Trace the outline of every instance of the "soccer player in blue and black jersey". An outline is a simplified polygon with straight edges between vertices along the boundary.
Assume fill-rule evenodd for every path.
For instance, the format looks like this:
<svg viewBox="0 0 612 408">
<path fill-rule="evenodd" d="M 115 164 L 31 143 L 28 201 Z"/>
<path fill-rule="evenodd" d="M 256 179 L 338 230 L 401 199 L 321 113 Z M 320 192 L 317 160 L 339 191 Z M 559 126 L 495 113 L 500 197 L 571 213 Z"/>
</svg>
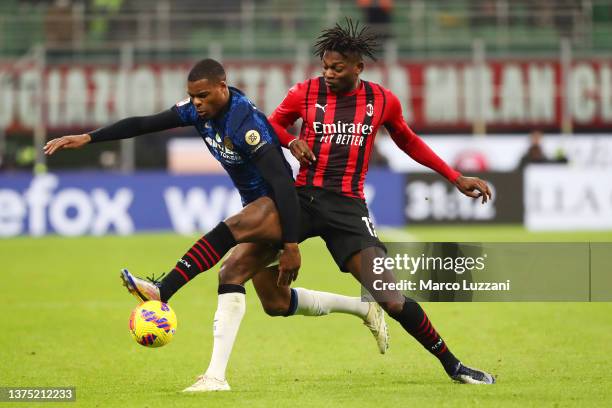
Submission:
<svg viewBox="0 0 612 408">
<path fill-rule="evenodd" d="M 188 98 L 169 109 L 155 115 L 128 118 L 86 134 L 65 136 L 49 141 L 44 149 L 48 156 L 62 149 L 80 148 L 87 144 L 127 138 L 178 127 L 194 126 L 215 158 L 222 164 L 240 193 L 244 207 L 240 212 L 219 223 L 216 227 L 198 240 L 178 261 L 175 267 L 159 281 L 150 278 L 151 283 L 134 276 L 124 269 L 121 276 L 129 290 L 141 301 L 156 300 L 167 302 L 174 293 L 200 273 L 214 267 L 235 244 L 249 242 L 275 246 L 282 245 L 278 268 L 283 272 L 274 284 L 286 285 L 295 280 L 301 261 L 297 242 L 300 218 L 300 206 L 289 166 L 281 152 L 280 144 L 274 130 L 264 115 L 238 89 L 227 86 L 224 67 L 210 58 L 197 62 L 188 75 Z M 207 371 L 189 391 L 207 391 L 230 390 L 225 375 L 227 363 L 240 322 L 245 311 L 245 291 L 242 280 L 220 278 L 218 306 L 215 316 L 215 343 L 211 363 Z M 374 303 L 362 303 L 361 299 L 322 292 L 316 292 L 341 305 L 334 312 L 352 314 L 361 318 L 374 335 L 381 353 L 387 350 L 387 329 L 381 308 Z M 275 259 L 276 248 L 269 259 L 257 259 L 265 263 Z"/>
<path fill-rule="evenodd" d="M 293 183 L 290 167 L 282 154 L 278 139 L 264 115 L 237 89 L 227 86 L 224 69 L 221 64 L 211 59 L 206 59 L 196 64 L 188 75 L 188 98 L 178 103 L 170 109 L 154 115 L 128 118 L 86 134 L 66 136 L 49 141 L 45 147 L 45 153 L 50 155 L 61 149 L 82 147 L 86 144 L 127 138 L 177 127 L 194 126 L 201 136 L 212 155 L 222 164 L 240 193 L 244 207 L 242 212 L 219 224 L 211 231 L 199 240 L 164 279 L 161 289 L 161 299 L 166 300 L 181 286 L 200 272 L 214 266 L 226 252 L 239 242 L 262 241 L 274 242 L 278 231 L 271 231 L 264 220 L 251 214 L 263 213 L 270 217 L 279 216 L 282 229 L 283 254 L 280 260 L 282 267 L 295 274 L 300 266 L 300 256 L 297 241 L 299 214 L 299 204 Z M 275 204 L 278 212 L 269 211 Z"/>
</svg>

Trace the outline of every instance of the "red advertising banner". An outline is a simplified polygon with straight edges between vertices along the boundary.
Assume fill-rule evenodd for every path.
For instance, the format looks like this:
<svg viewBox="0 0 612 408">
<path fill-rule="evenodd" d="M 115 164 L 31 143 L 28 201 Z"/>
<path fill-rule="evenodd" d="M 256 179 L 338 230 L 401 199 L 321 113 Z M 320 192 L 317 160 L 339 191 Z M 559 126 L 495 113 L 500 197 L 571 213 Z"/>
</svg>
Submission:
<svg viewBox="0 0 612 408">
<path fill-rule="evenodd" d="M 421 132 L 469 132 L 476 118 L 484 118 L 489 131 L 519 131 L 537 128 L 559 130 L 567 100 L 567 111 L 576 130 L 612 130 L 612 60 L 574 60 L 569 72 L 563 76 L 558 60 L 490 60 L 483 69 L 477 69 L 469 61 L 437 62 L 401 62 L 392 65 L 368 64 L 362 78 L 380 83 L 393 91 L 403 104 L 405 118 L 414 129 Z M 33 66 L 21 66 L 18 70 L 9 65 L 0 66 L 0 128 L 30 128 L 40 121 L 51 129 L 88 128 L 99 126 L 126 116 L 148 114 L 167 108 L 185 97 L 185 79 L 191 62 L 174 64 L 142 64 L 123 70 L 119 66 L 78 64 L 46 67 L 42 72 Z M 229 83 L 242 89 L 264 112 L 271 113 L 292 85 L 320 72 L 319 66 L 272 62 L 226 61 Z M 564 76 L 568 83 L 562 85 Z"/>
</svg>

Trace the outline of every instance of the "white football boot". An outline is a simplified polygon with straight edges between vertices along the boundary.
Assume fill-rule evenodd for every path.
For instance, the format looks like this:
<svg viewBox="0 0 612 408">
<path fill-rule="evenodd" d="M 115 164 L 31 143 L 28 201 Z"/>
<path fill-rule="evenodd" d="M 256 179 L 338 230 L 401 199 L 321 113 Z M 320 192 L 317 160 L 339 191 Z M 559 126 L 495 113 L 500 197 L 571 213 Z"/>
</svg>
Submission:
<svg viewBox="0 0 612 408">
<path fill-rule="evenodd" d="M 122 269 L 120 276 L 123 282 L 123 285 L 127 288 L 129 292 L 137 298 L 140 303 L 143 303 L 150 300 L 160 300 L 160 294 L 159 287 L 155 284 L 159 281 L 154 278 L 147 278 L 147 280 L 139 278 L 133 275 L 126 269 Z"/>
<path fill-rule="evenodd" d="M 230 391 L 231 389 L 228 383 L 225 379 L 219 379 L 205 375 L 200 375 L 195 383 L 189 387 L 184 389 L 183 392 L 200 392 L 223 391 Z"/>
<path fill-rule="evenodd" d="M 466 366 L 459 362 L 454 369 L 454 373 L 449 375 L 453 380 L 460 383 L 469 384 L 495 384 L 496 380 L 494 376 L 484 371 Z"/>
<path fill-rule="evenodd" d="M 389 338 L 387 325 L 384 317 L 384 312 L 380 305 L 374 302 L 370 302 L 368 312 L 364 320 L 364 324 L 371 332 L 375 338 L 380 353 L 385 354 L 389 346 Z"/>
</svg>

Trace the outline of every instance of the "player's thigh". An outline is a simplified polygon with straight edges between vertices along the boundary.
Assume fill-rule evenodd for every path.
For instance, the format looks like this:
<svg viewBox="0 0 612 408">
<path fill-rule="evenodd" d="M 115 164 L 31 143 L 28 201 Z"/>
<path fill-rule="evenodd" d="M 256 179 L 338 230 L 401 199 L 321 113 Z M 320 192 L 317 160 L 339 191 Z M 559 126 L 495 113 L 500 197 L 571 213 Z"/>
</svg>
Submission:
<svg viewBox="0 0 612 408">
<path fill-rule="evenodd" d="M 281 238 L 281 228 L 279 216 L 274 201 L 269 197 L 260 197 L 260 198 L 248 204 L 238 213 L 227 218 L 225 222 L 229 228 L 237 242 L 280 242 Z"/>
<path fill-rule="evenodd" d="M 382 252 L 386 252 L 386 248 L 379 239 L 369 216 L 368 209 L 364 202 L 351 198 L 339 196 L 328 196 L 321 206 L 326 223 L 321 230 L 321 237 L 325 242 L 328 249 L 341 271 L 348 272 L 347 264 L 351 257 L 365 248 L 376 247 L 380 248 Z"/>
<path fill-rule="evenodd" d="M 287 286 L 277 287 L 278 273 L 278 265 L 273 265 L 261 269 L 252 277 L 252 281 L 263 308 L 268 315 L 275 316 L 281 316 L 285 315 L 289 309 L 291 301 L 291 297 L 290 288 Z"/>
<path fill-rule="evenodd" d="M 248 281 L 256 272 L 267 265 L 274 260 L 278 250 L 274 246 L 264 243 L 242 243 L 233 248 L 230 254 L 222 263 L 219 273 L 219 284 L 237 284 L 242 285 Z"/>
<path fill-rule="evenodd" d="M 318 235 L 320 227 L 323 222 L 323 218 L 318 211 L 318 202 L 315 201 L 314 192 L 310 189 L 302 187 L 297 189 L 300 206 L 299 241 L 300 243 L 307 239 Z"/>
</svg>

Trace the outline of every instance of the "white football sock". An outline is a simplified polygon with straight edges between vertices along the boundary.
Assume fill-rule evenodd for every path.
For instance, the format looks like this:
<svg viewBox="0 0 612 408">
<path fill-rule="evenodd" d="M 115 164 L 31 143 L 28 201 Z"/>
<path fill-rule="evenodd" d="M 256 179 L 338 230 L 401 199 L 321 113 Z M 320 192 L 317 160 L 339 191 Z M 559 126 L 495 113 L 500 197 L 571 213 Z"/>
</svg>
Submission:
<svg viewBox="0 0 612 408">
<path fill-rule="evenodd" d="M 360 297 L 350 297 L 326 292 L 322 292 L 301 288 L 293 288 L 297 293 L 297 306 L 294 315 L 315 316 L 319 316 L 326 315 L 330 313 L 342 313 L 351 314 L 359 317 L 365 319 L 369 309 L 369 304 L 366 302 L 362 302 Z"/>
<path fill-rule="evenodd" d="M 205 375 L 223 380 L 225 376 L 226 369 L 236 337 L 246 308 L 245 301 L 245 294 L 241 293 L 233 292 L 218 295 L 218 306 L 214 318 L 213 330 L 214 340 L 213 349 L 210 363 Z"/>
</svg>

